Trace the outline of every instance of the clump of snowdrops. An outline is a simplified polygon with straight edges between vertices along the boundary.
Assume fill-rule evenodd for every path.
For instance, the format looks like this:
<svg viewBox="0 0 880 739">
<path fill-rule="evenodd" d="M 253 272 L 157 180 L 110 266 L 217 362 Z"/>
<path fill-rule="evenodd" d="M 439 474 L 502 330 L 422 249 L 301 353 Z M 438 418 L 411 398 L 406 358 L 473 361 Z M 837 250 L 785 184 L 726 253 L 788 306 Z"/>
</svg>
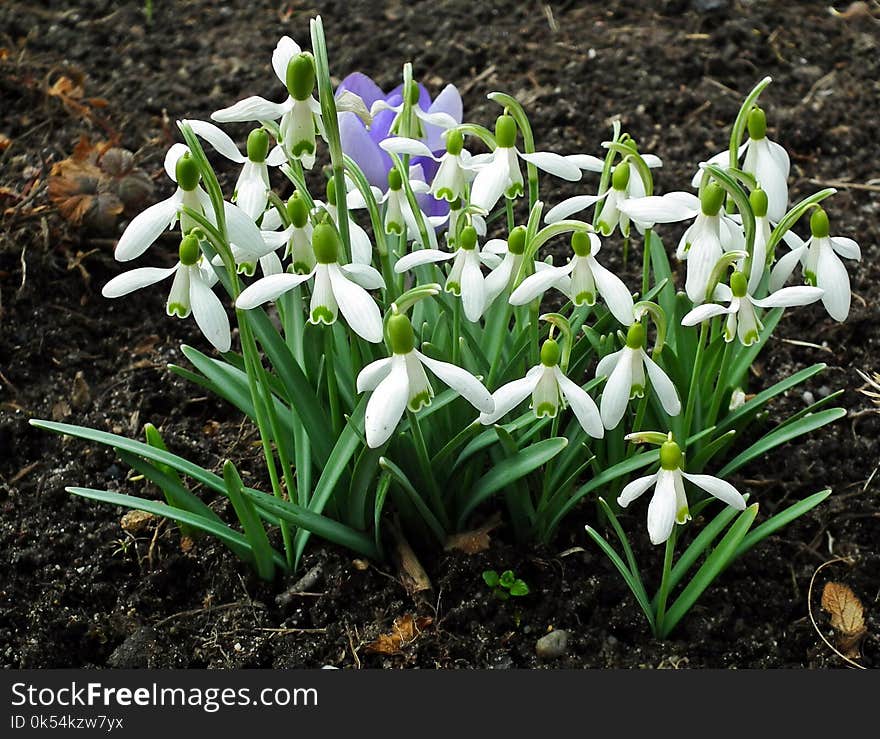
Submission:
<svg viewBox="0 0 880 739">
<path fill-rule="evenodd" d="M 166 312 L 181 319 L 191 315 L 214 352 L 182 347 L 189 366 L 170 366 L 171 371 L 236 406 L 259 428 L 266 473 L 247 486 L 232 459 L 218 473 L 170 452 L 155 426 L 147 425 L 145 442 L 71 425 L 34 420 L 39 427 L 111 446 L 140 476 L 122 492 L 70 487 L 73 494 L 174 519 L 183 531 L 213 534 L 266 579 L 297 567 L 312 534 L 374 559 L 384 556 L 383 535 L 392 520 L 412 542 L 439 545 L 499 507 L 513 536 L 521 542 L 550 542 L 564 519 L 574 516 L 616 565 L 657 636 L 666 636 L 710 583 L 736 558 L 828 496 L 826 489 L 755 524 L 759 503 L 729 481 L 747 462 L 843 416 L 833 394 L 785 418 L 767 404 L 824 369 L 818 363 L 755 393 L 749 392 L 749 370 L 787 309 L 821 301 L 832 320 L 845 320 L 851 295 L 844 260 L 860 258 L 856 242 L 832 234 L 823 191 L 788 205 L 789 157 L 771 138 L 758 98 L 770 80 L 762 80 L 745 99 L 731 130 L 728 149 L 697 166 L 691 190 L 654 195 L 654 176 L 662 163 L 617 124 L 596 155 L 538 151 L 528 117 L 516 100 L 502 92 L 488 95 L 500 108 L 492 129 L 463 119 L 461 97 L 450 84 L 433 99 L 405 64 L 402 85 L 387 94 L 365 75 L 352 74 L 332 89 L 321 19 L 311 21 L 311 53 L 285 35 L 271 56 L 281 102 L 251 96 L 202 120 L 180 120 L 181 141 L 169 150 L 164 166 L 177 190 L 130 221 L 115 250 L 117 260 L 163 261 L 154 242 L 169 229 L 179 234 L 178 261 L 171 267 L 141 266 L 111 279 L 102 294 L 115 299 L 170 279 Z M 645 536 L 638 519 L 645 514 L 650 542 L 666 548 L 656 594 L 649 595 L 629 538 Z M 641 280 L 629 285 L 607 267 L 610 251 L 641 254 Z M 229 525 L 192 490 L 196 486 L 229 499 L 240 526 Z M 235 188 L 225 197 L 206 150 L 238 169 Z M 671 256 L 658 235 L 668 223 L 691 222 Z M 558 179 L 582 183 L 582 194 L 554 204 Z M 250 124 L 242 149 L 217 123 Z M 164 493 L 164 503 L 145 496 L 150 482 Z M 620 521 L 621 510 L 647 511 Z M 808 220 L 808 239 L 795 233 Z"/>
</svg>

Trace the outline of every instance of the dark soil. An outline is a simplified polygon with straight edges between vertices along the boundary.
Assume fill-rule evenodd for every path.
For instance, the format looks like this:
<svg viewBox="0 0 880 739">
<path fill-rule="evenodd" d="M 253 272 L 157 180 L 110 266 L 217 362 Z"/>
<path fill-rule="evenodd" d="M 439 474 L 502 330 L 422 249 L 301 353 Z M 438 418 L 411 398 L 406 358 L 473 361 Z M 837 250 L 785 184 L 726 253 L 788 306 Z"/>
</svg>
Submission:
<svg viewBox="0 0 880 739">
<path fill-rule="evenodd" d="M 855 369 L 878 369 L 878 235 L 880 27 L 876 2 L 865 3 L 869 13 L 830 14 L 827 0 L 812 2 L 534 2 L 363 2 L 306 3 L 254 1 L 159 3 L 149 24 L 139 3 L 9 1 L 0 5 L 0 133 L 10 140 L 0 153 L 0 646 L 0 664 L 9 667 L 301 667 L 531 667 L 543 664 L 571 667 L 836 667 L 844 664 L 820 639 L 808 617 L 808 585 L 818 565 L 840 556 L 852 559 L 826 567 L 817 577 L 812 606 L 821 630 L 831 633 L 817 596 L 829 578 L 849 584 L 865 605 L 869 633 L 858 661 L 876 667 L 880 629 L 880 503 L 878 421 Z M 180 342 L 204 343 L 192 323 L 165 318 L 163 291 L 142 291 L 135 300 L 105 301 L 99 287 L 120 271 L 111 254 L 123 220 L 103 235 L 67 223 L 48 199 L 46 183 L 52 164 L 70 155 L 79 138 L 119 140 L 157 183 L 155 198 L 169 191 L 160 163 L 180 117 L 201 117 L 248 94 L 278 95 L 269 62 L 276 39 L 286 32 L 307 43 L 309 18 L 318 11 L 324 18 L 335 75 L 361 70 L 390 87 L 407 59 L 434 92 L 448 80 L 460 85 L 469 119 L 489 124 L 496 111 L 484 94 L 497 88 L 511 92 L 526 105 L 543 149 L 596 153 L 614 117 L 666 165 L 658 176 L 660 190 L 684 189 L 696 162 L 722 147 L 742 95 L 766 73 L 776 80 L 764 97 L 772 132 L 792 153 L 792 199 L 817 189 L 817 181 L 846 180 L 869 187 L 842 187 L 829 206 L 834 233 L 852 235 L 862 244 L 863 262 L 850 268 L 855 296 L 850 320 L 837 325 L 818 307 L 790 313 L 756 368 L 755 388 L 819 360 L 830 368 L 806 388 L 815 397 L 841 386 L 849 416 L 813 438 L 755 461 L 736 482 L 769 512 L 829 485 L 835 494 L 814 512 L 757 548 L 725 573 L 665 644 L 654 641 L 613 567 L 588 541 L 582 527 L 596 516 L 591 505 L 577 511 L 550 550 L 517 551 L 501 528 L 488 551 L 475 556 L 420 552 L 434 587 L 423 599 L 408 596 L 391 565 L 358 563 L 344 551 L 314 543 L 304 567 L 321 566 L 319 580 L 282 607 L 275 599 L 298 578 L 264 585 L 223 548 L 203 539 L 184 552 L 176 527 L 152 523 L 134 536 L 120 528 L 122 511 L 70 497 L 66 484 L 131 490 L 127 469 L 105 450 L 50 435 L 26 425 L 30 417 L 53 417 L 135 436 L 148 419 L 162 429 L 171 448 L 209 467 L 229 456 L 259 470 L 254 430 L 231 409 L 193 392 L 164 368 L 181 360 Z M 399 657 L 373 654 L 365 646 L 407 612 L 433 619 Z M 482 570 L 513 568 L 533 588 L 531 596 L 504 603 L 493 598 L 481 581 Z M 539 663 L 534 642 L 551 628 L 571 633 L 566 655 L 557 662 Z M 104 104 L 70 103 L 46 92 L 63 75 L 83 82 L 84 98 L 103 98 Z M 658 573 L 661 553 L 644 542 L 637 553 L 648 571 Z M 803 387 L 774 406 L 780 413 L 804 407 Z M 623 524 L 641 530 L 645 507 L 636 507 Z"/>
</svg>

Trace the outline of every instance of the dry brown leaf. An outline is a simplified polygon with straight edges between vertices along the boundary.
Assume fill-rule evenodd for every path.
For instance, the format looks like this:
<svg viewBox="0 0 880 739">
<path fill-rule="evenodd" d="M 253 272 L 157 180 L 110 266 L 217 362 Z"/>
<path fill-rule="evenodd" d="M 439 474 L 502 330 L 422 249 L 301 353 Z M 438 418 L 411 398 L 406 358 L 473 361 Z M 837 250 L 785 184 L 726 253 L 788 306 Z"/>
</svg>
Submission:
<svg viewBox="0 0 880 739">
<path fill-rule="evenodd" d="M 821 600 L 821 607 L 831 615 L 831 625 L 838 633 L 838 646 L 843 653 L 850 658 L 858 656 L 858 644 L 867 632 L 864 617 L 864 610 L 861 602 L 849 586 L 841 583 L 827 582 L 823 589 Z"/>
<path fill-rule="evenodd" d="M 155 517 L 153 514 L 139 510 L 131 510 L 124 515 L 120 522 L 122 528 L 127 532 L 134 535 L 144 532 Z"/>
<path fill-rule="evenodd" d="M 407 614 L 397 618 L 393 623 L 391 632 L 379 636 L 376 640 L 365 647 L 367 651 L 391 656 L 401 654 L 403 649 L 414 641 L 426 627 L 432 623 L 433 619 L 427 616 L 415 618 L 412 614 Z"/>
<path fill-rule="evenodd" d="M 0 153 L 6 149 L 11 145 L 12 141 L 6 134 L 0 133 Z"/>
<path fill-rule="evenodd" d="M 496 514 L 482 526 L 476 529 L 449 536 L 445 544 L 445 550 L 458 550 L 470 555 L 479 553 L 489 549 L 491 541 L 490 533 L 501 524 L 501 519 L 500 514 Z"/>
</svg>

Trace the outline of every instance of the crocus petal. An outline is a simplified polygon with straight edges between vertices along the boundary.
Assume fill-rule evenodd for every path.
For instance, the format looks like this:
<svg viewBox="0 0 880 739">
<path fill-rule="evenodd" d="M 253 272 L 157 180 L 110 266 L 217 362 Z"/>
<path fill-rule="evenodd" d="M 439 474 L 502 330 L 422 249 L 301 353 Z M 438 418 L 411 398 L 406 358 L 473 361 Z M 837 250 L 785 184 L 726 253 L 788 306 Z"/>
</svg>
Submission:
<svg viewBox="0 0 880 739">
<path fill-rule="evenodd" d="M 284 35 L 278 42 L 272 54 L 272 64 L 274 72 L 282 84 L 286 84 L 287 70 L 291 59 L 295 56 L 301 53 L 301 48 L 291 37 Z"/>
<path fill-rule="evenodd" d="M 823 296 L 824 292 L 821 288 L 809 286 L 795 286 L 793 287 L 783 288 L 772 293 L 762 299 L 750 298 L 752 303 L 764 308 L 789 307 L 808 305 L 818 300 Z"/>
<path fill-rule="evenodd" d="M 343 151 L 355 161 L 361 169 L 371 185 L 381 188 L 387 187 L 387 179 L 391 164 L 390 158 L 371 137 L 361 121 L 352 113 L 340 113 L 338 117 L 341 143 Z"/>
<path fill-rule="evenodd" d="M 202 333 L 215 348 L 222 353 L 229 352 L 231 344 L 231 335 L 228 317 L 219 298 L 200 277 L 193 273 L 190 280 L 190 297 L 193 316 Z"/>
<path fill-rule="evenodd" d="M 368 108 L 378 99 L 384 97 L 384 93 L 372 79 L 363 73 L 357 72 L 350 74 L 343 79 L 338 86 L 335 94 L 338 96 L 345 91 L 350 91 L 359 96 Z"/>
<path fill-rule="evenodd" d="M 746 502 L 743 496 L 738 492 L 734 486 L 727 482 L 714 476 L 702 474 L 691 474 L 682 472 L 683 477 L 698 487 L 706 491 L 726 504 L 731 506 L 739 510 L 744 510 L 746 506 Z"/>
<path fill-rule="evenodd" d="M 379 383 L 388 376 L 392 368 L 392 358 L 382 358 L 372 362 L 362 369 L 357 378 L 356 385 L 358 393 L 362 393 L 375 390 Z"/>
<path fill-rule="evenodd" d="M 433 159 L 434 157 L 432 151 L 422 142 L 414 139 L 397 136 L 385 139 L 379 144 L 381 148 L 387 152 L 399 155 L 424 156 Z"/>
<path fill-rule="evenodd" d="M 778 291 L 791 275 L 798 263 L 805 257 L 807 248 L 806 246 L 801 246 L 788 252 L 779 259 L 771 272 L 769 285 L 769 289 L 774 292 Z"/>
<path fill-rule="evenodd" d="M 494 401 L 491 394 L 477 378 L 464 369 L 452 364 L 435 360 L 415 350 L 416 357 L 443 382 L 467 400 L 481 412 L 490 413 L 494 412 Z"/>
<path fill-rule="evenodd" d="M 581 170 L 577 165 L 561 155 L 549 152 L 541 152 L 527 153 L 517 152 L 520 158 L 544 171 L 553 175 L 569 181 L 579 181 L 582 176 Z"/>
<path fill-rule="evenodd" d="M 463 112 L 463 106 L 459 90 L 452 84 L 447 84 L 431 104 L 427 111 L 429 114 L 438 113 L 446 113 L 454 120 L 456 124 L 462 122 Z M 432 151 L 440 151 L 444 148 L 443 135 L 446 128 L 439 126 L 434 126 L 428 121 L 425 127 L 425 137 L 428 148 Z"/>
<path fill-rule="evenodd" d="M 600 414 L 606 429 L 614 429 L 620 422 L 629 401 L 632 382 L 633 358 L 631 349 L 624 349 L 609 376 L 600 401 Z"/>
<path fill-rule="evenodd" d="M 177 181 L 176 170 L 176 165 L 180 158 L 186 154 L 190 153 L 188 146 L 182 143 L 175 143 L 168 150 L 164 159 L 164 168 L 167 175 L 175 182 Z"/>
<path fill-rule="evenodd" d="M 592 398 L 579 386 L 563 374 L 557 365 L 554 369 L 554 374 L 561 391 L 585 432 L 594 438 L 602 438 L 604 434 L 604 429 L 599 410 Z"/>
<path fill-rule="evenodd" d="M 833 249 L 841 256 L 848 259 L 861 260 L 861 253 L 860 248 L 857 242 L 850 238 L 844 237 L 831 237 L 830 239 Z"/>
<path fill-rule="evenodd" d="M 143 254 L 156 240 L 176 219 L 180 200 L 179 196 L 173 196 L 148 208 L 133 218 L 118 241 L 114 255 L 116 261 L 129 261 Z"/>
<path fill-rule="evenodd" d="M 820 246 L 816 271 L 817 285 L 825 291 L 822 297 L 822 301 L 827 311 L 832 318 L 840 322 L 845 321 L 850 311 L 851 296 L 850 281 L 846 268 L 830 246 Z"/>
<path fill-rule="evenodd" d="M 564 159 L 583 170 L 592 172 L 601 173 L 604 168 L 604 160 L 591 155 L 579 154 L 567 155 Z"/>
<path fill-rule="evenodd" d="M 570 273 L 572 269 L 571 263 L 565 267 L 550 267 L 536 272 L 525 279 L 512 293 L 509 299 L 509 303 L 515 306 L 524 305 L 544 294 L 550 288 L 556 286 L 559 281 Z"/>
<path fill-rule="evenodd" d="M 643 360 L 654 391 L 657 395 L 663 407 L 670 416 L 677 416 L 681 411 L 681 403 L 676 390 L 675 386 L 660 366 L 655 363 L 648 354 L 641 350 Z"/>
<path fill-rule="evenodd" d="M 639 478 L 627 484 L 621 492 L 617 500 L 618 505 L 624 508 L 642 495 L 656 482 L 658 475 L 656 473 L 651 475 Z"/>
<path fill-rule="evenodd" d="M 314 275 L 314 271 L 306 275 L 299 275 L 286 273 L 264 277 L 258 280 L 241 292 L 236 302 L 236 307 L 245 310 L 251 309 L 270 301 L 274 301 L 281 295 L 308 280 Z"/>
<path fill-rule="evenodd" d="M 242 163 L 246 161 L 246 157 L 241 154 L 231 137 L 218 127 L 208 122 L 194 119 L 186 120 L 185 121 L 197 135 L 207 141 L 220 154 L 234 162 L 238 163 Z"/>
<path fill-rule="evenodd" d="M 682 318 L 682 326 L 694 326 L 705 321 L 709 320 L 714 317 L 727 314 L 731 312 L 730 307 L 721 305 L 714 303 L 708 303 L 697 306 L 693 309 Z"/>
<path fill-rule="evenodd" d="M 371 448 L 380 447 L 389 439 L 400 420 L 407 405 L 409 391 L 407 371 L 404 355 L 394 355 L 391 359 L 390 370 L 385 378 L 379 382 L 368 402 L 365 413 L 365 431 L 368 444 Z"/>
<path fill-rule="evenodd" d="M 676 518 L 676 501 L 675 478 L 676 471 L 665 470 L 661 469 L 658 474 L 656 487 L 648 508 L 647 525 L 651 541 L 655 545 L 665 542 L 671 534 Z"/>
<path fill-rule="evenodd" d="M 418 266 L 450 260 L 455 257 L 455 253 L 451 252 L 445 252 L 435 249 L 420 249 L 404 256 L 395 264 L 395 272 L 402 273 Z"/>
<path fill-rule="evenodd" d="M 167 269 L 147 267 L 134 269 L 119 275 L 110 280 L 102 289 L 102 295 L 106 298 L 117 298 L 128 294 L 134 291 L 156 283 L 170 276 L 177 270 L 179 265 L 176 265 Z"/>
<path fill-rule="evenodd" d="M 365 289 L 354 282 L 347 279 L 337 264 L 329 264 L 328 272 L 333 292 L 340 311 L 351 329 L 367 341 L 378 344 L 383 338 L 383 326 L 381 314 L 377 304 Z"/>
<path fill-rule="evenodd" d="M 588 259 L 598 292 L 602 296 L 610 311 L 621 324 L 628 326 L 632 324 L 634 320 L 633 312 L 634 306 L 632 295 L 621 279 L 597 262 L 595 258 L 589 255 Z"/>
<path fill-rule="evenodd" d="M 242 122 L 276 120 L 282 117 L 292 106 L 290 100 L 280 103 L 275 103 L 258 96 L 251 96 L 236 103 L 232 106 L 213 112 L 211 118 L 218 122 Z"/>
<path fill-rule="evenodd" d="M 564 200 L 549 210 L 545 217 L 545 222 L 551 224 L 565 219 L 572 215 L 593 205 L 603 197 L 598 195 L 584 195 L 580 196 L 575 196 Z"/>
<path fill-rule="evenodd" d="M 381 273 L 371 266 L 360 263 L 352 263 L 339 267 L 346 277 L 353 282 L 368 290 L 384 288 L 385 283 Z"/>
<path fill-rule="evenodd" d="M 498 421 L 522 402 L 532 393 L 541 376 L 541 369 L 537 367 L 531 369 L 524 378 L 510 382 L 497 389 L 492 397 L 495 405 L 494 411 L 490 413 L 484 412 L 480 414 L 479 420 L 481 424 L 486 425 L 492 424 Z"/>
</svg>

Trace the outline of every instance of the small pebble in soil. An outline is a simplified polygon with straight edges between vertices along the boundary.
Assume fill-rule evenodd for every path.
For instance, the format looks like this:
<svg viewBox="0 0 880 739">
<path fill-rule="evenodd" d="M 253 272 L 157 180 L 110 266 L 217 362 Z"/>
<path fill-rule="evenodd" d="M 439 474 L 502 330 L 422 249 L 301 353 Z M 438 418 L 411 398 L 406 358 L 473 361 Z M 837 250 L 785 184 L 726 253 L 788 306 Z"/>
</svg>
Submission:
<svg viewBox="0 0 880 739">
<path fill-rule="evenodd" d="M 552 660 L 564 656 L 567 648 L 569 635 L 567 631 L 563 630 L 555 630 L 538 639 L 536 646 L 536 653 L 539 658 L 545 660 Z"/>
<path fill-rule="evenodd" d="M 805 391 L 802 395 L 803 402 L 807 405 L 812 405 L 815 401 L 815 397 L 811 391 Z"/>
<path fill-rule="evenodd" d="M 156 645 L 156 633 L 151 627 L 141 627 L 126 638 L 113 652 L 107 660 L 109 666 L 122 669 L 145 668 L 149 667 L 149 655 Z"/>
</svg>

